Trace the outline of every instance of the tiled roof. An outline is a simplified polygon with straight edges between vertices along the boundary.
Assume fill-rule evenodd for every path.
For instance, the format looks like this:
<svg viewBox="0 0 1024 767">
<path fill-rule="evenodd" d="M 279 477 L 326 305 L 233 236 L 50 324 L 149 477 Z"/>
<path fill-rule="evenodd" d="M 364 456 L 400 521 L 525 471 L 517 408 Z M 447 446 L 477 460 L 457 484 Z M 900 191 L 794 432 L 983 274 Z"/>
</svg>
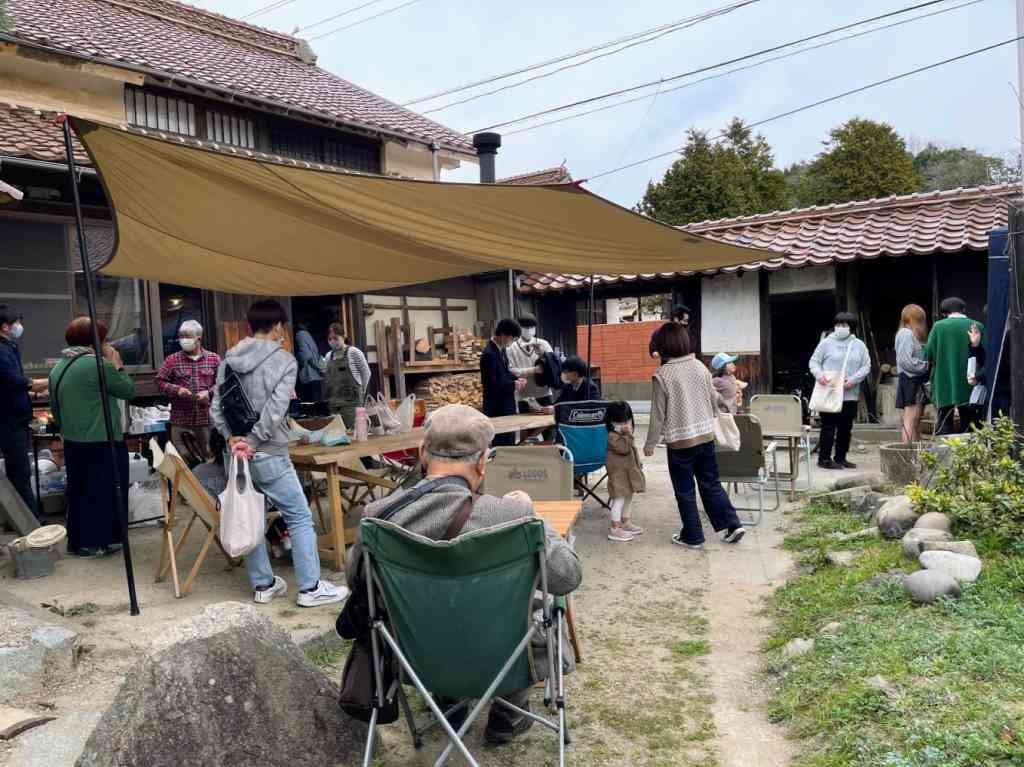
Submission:
<svg viewBox="0 0 1024 767">
<path fill-rule="evenodd" d="M 66 162 L 62 127 L 55 124 L 56 113 L 30 109 L 7 104 L 0 104 L 0 156 L 15 157 L 54 162 Z M 77 138 L 72 137 L 76 161 L 83 165 L 91 164 L 87 154 Z"/>
<path fill-rule="evenodd" d="M 497 180 L 498 184 L 521 185 L 543 185 L 572 183 L 572 177 L 565 165 L 555 167 Z"/>
<path fill-rule="evenodd" d="M 778 257 L 720 269 L 706 270 L 702 274 L 780 269 L 872 258 L 987 249 L 989 231 L 1007 223 L 1007 200 L 1021 193 L 1020 184 L 1008 184 L 906 195 L 689 224 L 680 228 L 711 239 L 774 252 Z M 520 287 L 525 292 L 544 292 L 589 287 L 589 275 L 534 273 L 521 276 Z M 624 275 L 595 275 L 597 284 L 671 279 L 694 275 L 694 271 L 682 270 L 668 273 Z"/>
<path fill-rule="evenodd" d="M 444 147 L 465 154 L 476 154 L 469 138 L 317 67 L 313 55 L 306 42 L 171 0 L 7 0 L 8 16 L 14 38 L 84 58 L 135 68 L 238 93 L 285 107 L 307 110 L 328 119 L 396 134 L 422 142 L 436 141 Z"/>
</svg>

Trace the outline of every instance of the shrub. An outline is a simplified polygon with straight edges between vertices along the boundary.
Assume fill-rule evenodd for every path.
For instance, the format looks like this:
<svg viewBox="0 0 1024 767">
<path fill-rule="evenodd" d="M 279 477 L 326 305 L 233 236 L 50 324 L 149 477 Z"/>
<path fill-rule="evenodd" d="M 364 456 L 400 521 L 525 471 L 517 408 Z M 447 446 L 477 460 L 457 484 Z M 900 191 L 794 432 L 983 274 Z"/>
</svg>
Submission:
<svg viewBox="0 0 1024 767">
<path fill-rule="evenodd" d="M 993 424 L 977 429 L 969 439 L 949 439 L 951 449 L 948 462 L 940 467 L 937 455 L 925 453 L 922 458 L 928 468 L 935 472 L 934 480 L 928 488 L 915 483 L 907 491 L 919 512 L 937 511 L 949 515 L 956 529 L 989 537 L 1004 546 L 1020 538 L 1024 530 L 1024 467 L 1017 457 L 1023 444 L 1010 419 L 1002 417 Z"/>
</svg>

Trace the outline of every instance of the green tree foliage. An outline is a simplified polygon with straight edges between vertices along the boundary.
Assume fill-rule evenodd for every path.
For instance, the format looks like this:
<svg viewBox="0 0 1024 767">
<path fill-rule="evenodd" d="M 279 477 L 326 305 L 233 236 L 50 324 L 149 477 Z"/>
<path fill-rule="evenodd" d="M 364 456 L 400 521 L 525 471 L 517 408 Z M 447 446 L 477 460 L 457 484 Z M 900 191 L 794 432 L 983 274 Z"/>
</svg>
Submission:
<svg viewBox="0 0 1024 767">
<path fill-rule="evenodd" d="M 983 154 L 975 150 L 964 147 L 954 148 L 941 148 L 930 142 L 914 156 L 913 165 L 921 180 L 921 191 L 931 191 L 1009 182 L 1019 180 L 1019 171 L 1015 168 L 1008 166 L 1002 158 Z"/>
<path fill-rule="evenodd" d="M 860 118 L 853 118 L 830 132 L 830 137 L 824 144 L 824 149 L 809 165 L 790 169 L 789 179 L 791 190 L 789 197 L 801 206 L 839 203 L 916 192 L 920 187 L 920 180 L 905 142 L 890 125 Z"/>
<path fill-rule="evenodd" d="M 772 150 L 763 136 L 754 134 L 738 117 L 729 123 L 722 139 L 710 141 L 706 133 L 692 129 L 688 133 L 687 145 L 659 183 L 650 182 L 642 200 L 636 207 L 637 212 L 668 224 L 679 225 L 699 221 L 779 210 L 786 207 L 785 183 L 782 172 L 775 168 Z"/>
</svg>

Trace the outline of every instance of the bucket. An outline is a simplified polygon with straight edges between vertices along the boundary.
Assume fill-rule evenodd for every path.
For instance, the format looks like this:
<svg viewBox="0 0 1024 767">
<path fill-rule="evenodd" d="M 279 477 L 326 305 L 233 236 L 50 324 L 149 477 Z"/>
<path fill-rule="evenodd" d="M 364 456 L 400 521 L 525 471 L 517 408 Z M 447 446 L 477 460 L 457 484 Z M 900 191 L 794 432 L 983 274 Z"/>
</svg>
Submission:
<svg viewBox="0 0 1024 767">
<path fill-rule="evenodd" d="M 19 542 L 25 539 L 18 539 L 12 544 L 11 551 L 15 565 L 15 577 L 21 579 L 34 579 L 51 575 L 55 569 L 55 563 L 60 557 L 60 553 L 56 546 L 41 548 L 18 546 Z"/>
</svg>

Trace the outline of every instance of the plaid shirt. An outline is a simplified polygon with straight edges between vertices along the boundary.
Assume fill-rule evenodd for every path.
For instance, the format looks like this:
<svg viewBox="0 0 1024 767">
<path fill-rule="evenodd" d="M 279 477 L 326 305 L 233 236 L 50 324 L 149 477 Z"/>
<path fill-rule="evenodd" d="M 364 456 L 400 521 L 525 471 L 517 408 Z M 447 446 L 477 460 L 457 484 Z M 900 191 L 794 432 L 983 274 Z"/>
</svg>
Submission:
<svg viewBox="0 0 1024 767">
<path fill-rule="evenodd" d="M 217 354 L 203 349 L 199 358 L 194 360 L 183 352 L 179 351 L 167 357 L 157 376 L 157 383 L 161 392 L 171 400 L 171 424 L 179 426 L 205 426 L 210 424 L 210 402 L 213 396 L 217 372 L 222 359 Z M 208 391 L 211 396 L 204 402 L 199 402 L 194 396 L 203 391 Z M 193 397 L 179 397 L 179 392 L 183 387 L 193 393 Z"/>
</svg>

